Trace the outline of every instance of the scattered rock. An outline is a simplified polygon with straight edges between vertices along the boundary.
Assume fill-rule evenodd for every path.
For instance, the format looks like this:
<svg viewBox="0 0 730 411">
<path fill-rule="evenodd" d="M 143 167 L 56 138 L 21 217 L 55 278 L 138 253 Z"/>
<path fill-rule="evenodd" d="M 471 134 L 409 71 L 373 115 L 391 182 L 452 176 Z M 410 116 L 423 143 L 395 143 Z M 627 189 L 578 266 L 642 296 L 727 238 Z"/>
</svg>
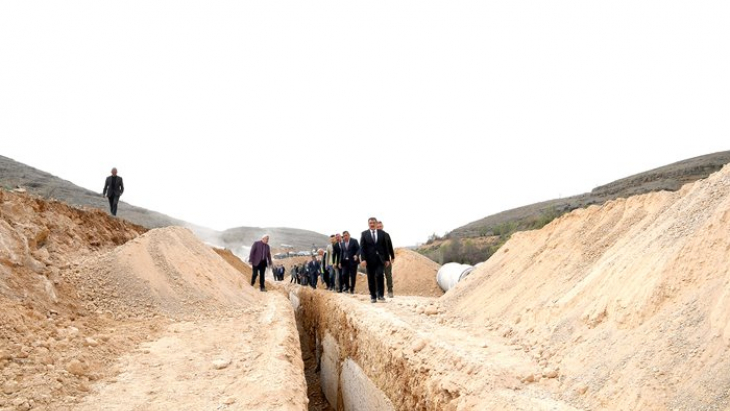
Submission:
<svg viewBox="0 0 730 411">
<path fill-rule="evenodd" d="M 13 380 L 9 380 L 11 381 L 6 381 L 2 386 L 2 392 L 7 395 L 10 395 L 14 393 L 18 390 L 18 383 Z"/>
<path fill-rule="evenodd" d="M 559 374 L 557 369 L 551 368 L 546 368 L 543 372 L 543 377 L 546 378 L 557 378 Z"/>
<path fill-rule="evenodd" d="M 424 339 L 419 339 L 411 347 L 414 353 L 416 353 L 420 351 L 426 347 L 427 343 L 428 342 Z"/>
<path fill-rule="evenodd" d="M 588 385 L 584 383 L 578 383 L 576 386 L 574 391 L 579 395 L 583 395 L 587 392 L 588 388 Z"/>
<path fill-rule="evenodd" d="M 66 366 L 66 371 L 74 375 L 79 376 L 83 376 L 87 375 L 88 371 L 88 366 L 77 359 L 72 359 Z"/>
<path fill-rule="evenodd" d="M 521 379 L 522 382 L 525 383 L 532 383 L 536 381 L 535 375 L 532 372 Z"/>
<path fill-rule="evenodd" d="M 99 345 L 98 341 L 90 337 L 86 337 L 88 338 L 85 338 L 84 343 L 86 346 L 95 347 Z"/>
<path fill-rule="evenodd" d="M 224 369 L 231 365 L 232 361 L 232 359 L 218 359 L 214 361 L 213 362 L 213 367 L 218 370 Z"/>
</svg>

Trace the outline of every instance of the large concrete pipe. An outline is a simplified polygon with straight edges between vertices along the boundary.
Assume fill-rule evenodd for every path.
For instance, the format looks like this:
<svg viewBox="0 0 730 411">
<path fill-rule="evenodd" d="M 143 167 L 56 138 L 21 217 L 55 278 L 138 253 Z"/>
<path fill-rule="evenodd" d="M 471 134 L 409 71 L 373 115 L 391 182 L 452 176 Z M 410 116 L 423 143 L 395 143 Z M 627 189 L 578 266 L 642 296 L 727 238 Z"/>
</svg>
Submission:
<svg viewBox="0 0 730 411">
<path fill-rule="evenodd" d="M 459 281 L 467 276 L 475 267 L 470 265 L 457 263 L 446 263 L 437 271 L 437 282 L 441 289 L 445 292 L 456 285 Z"/>
</svg>

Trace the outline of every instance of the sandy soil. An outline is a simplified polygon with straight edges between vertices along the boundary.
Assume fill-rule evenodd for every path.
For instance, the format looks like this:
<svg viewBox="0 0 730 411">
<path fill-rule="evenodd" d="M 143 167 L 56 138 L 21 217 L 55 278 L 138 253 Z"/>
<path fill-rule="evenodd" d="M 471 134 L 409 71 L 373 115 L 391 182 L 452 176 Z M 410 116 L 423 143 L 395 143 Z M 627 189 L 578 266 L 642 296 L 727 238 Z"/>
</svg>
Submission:
<svg viewBox="0 0 730 411">
<path fill-rule="evenodd" d="M 256 292 L 238 270 L 201 242 L 187 229 L 172 227 L 148 231 L 94 210 L 85 211 L 15 193 L 0 192 L 0 305 L 4 313 L 0 329 L 0 363 L 2 371 L 1 410 L 46 409 L 103 409 L 247 409 L 300 410 L 308 407 L 299 340 L 289 302 L 282 295 Z M 280 386 L 287 385 L 287 395 L 280 394 Z"/>
<path fill-rule="evenodd" d="M 246 265 L 199 242 L 189 230 L 173 227 L 148 231 L 95 210 L 81 210 L 15 193 L 0 191 L 0 406 L 0 410 L 181 409 L 229 409 L 298 410 L 328 408 L 305 381 L 305 361 L 321 367 L 323 345 L 337 346 L 333 369 L 350 377 L 361 371 L 394 410 L 596 409 L 721 410 L 730 407 L 730 263 L 730 167 L 675 192 L 655 193 L 618 200 L 565 215 L 540 230 L 516 234 L 501 250 L 442 297 L 428 295 L 437 267 L 401 249 L 395 265 L 396 298 L 371 305 L 365 291 L 351 296 L 270 281 L 268 294 L 249 287 Z M 324 390 L 335 396 L 337 410 L 352 402 L 352 393 L 332 388 L 333 376 L 319 372 Z"/>
<path fill-rule="evenodd" d="M 573 211 L 538 231 L 517 234 L 491 258 L 441 298 L 444 311 L 471 328 L 486 328 L 507 336 L 530 353 L 542 368 L 558 375 L 559 385 L 555 387 L 555 397 L 586 409 L 728 409 L 730 384 L 730 247 L 730 167 L 675 192 L 661 192 L 612 201 L 603 206 Z"/>
</svg>

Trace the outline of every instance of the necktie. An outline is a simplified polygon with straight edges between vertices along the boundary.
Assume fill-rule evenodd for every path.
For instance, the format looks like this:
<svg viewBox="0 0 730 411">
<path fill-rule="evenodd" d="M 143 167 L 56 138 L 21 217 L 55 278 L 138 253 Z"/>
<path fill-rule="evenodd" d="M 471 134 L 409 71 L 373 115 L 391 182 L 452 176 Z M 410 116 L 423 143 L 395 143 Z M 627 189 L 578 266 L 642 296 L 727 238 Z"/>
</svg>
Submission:
<svg viewBox="0 0 730 411">
<path fill-rule="evenodd" d="M 377 242 L 375 230 L 371 230 L 371 233 L 374 244 L 375 243 Z"/>
</svg>

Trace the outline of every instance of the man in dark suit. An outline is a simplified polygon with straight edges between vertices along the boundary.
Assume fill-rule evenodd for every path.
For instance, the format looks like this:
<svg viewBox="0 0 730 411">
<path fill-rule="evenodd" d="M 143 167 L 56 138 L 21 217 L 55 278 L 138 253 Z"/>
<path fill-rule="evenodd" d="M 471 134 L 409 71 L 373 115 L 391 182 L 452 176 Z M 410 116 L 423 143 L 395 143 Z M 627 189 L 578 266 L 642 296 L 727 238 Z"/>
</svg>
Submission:
<svg viewBox="0 0 730 411">
<path fill-rule="evenodd" d="M 387 248 L 386 236 L 383 231 L 377 229 L 377 219 L 373 217 L 368 219 L 369 229 L 362 232 L 360 241 L 361 247 L 360 252 L 362 259 L 362 263 L 366 268 L 369 288 L 372 304 L 379 300 L 384 301 L 384 270 L 385 266 L 390 264 L 389 254 Z"/>
<path fill-rule="evenodd" d="M 357 267 L 359 260 L 360 246 L 356 240 L 351 238 L 348 231 L 343 231 L 343 241 L 341 247 L 341 252 L 340 263 L 342 268 L 340 275 L 340 287 L 338 292 L 345 291 L 349 291 L 352 295 L 354 292 L 357 273 Z"/>
<path fill-rule="evenodd" d="M 112 167 L 111 174 L 113 175 L 106 177 L 105 184 L 102 195 L 108 198 L 110 206 L 110 211 L 113 216 L 116 216 L 117 212 L 118 201 L 124 190 L 124 187 L 122 177 L 117 175 L 117 169 Z"/>
<path fill-rule="evenodd" d="M 317 287 L 319 275 L 321 271 L 321 266 L 320 261 L 318 261 L 316 256 L 313 255 L 310 262 L 308 263 L 307 270 L 309 274 L 309 284 L 312 288 L 316 289 Z"/>
<path fill-rule="evenodd" d="M 249 262 L 252 266 L 253 270 L 251 284 L 254 287 L 257 275 L 259 275 L 260 291 L 264 292 L 266 291 L 265 284 L 265 274 L 266 268 L 272 264 L 272 259 L 269 246 L 268 245 L 269 237 L 268 234 L 263 236 L 261 240 L 256 242 L 252 245 L 249 257 Z"/>
</svg>

